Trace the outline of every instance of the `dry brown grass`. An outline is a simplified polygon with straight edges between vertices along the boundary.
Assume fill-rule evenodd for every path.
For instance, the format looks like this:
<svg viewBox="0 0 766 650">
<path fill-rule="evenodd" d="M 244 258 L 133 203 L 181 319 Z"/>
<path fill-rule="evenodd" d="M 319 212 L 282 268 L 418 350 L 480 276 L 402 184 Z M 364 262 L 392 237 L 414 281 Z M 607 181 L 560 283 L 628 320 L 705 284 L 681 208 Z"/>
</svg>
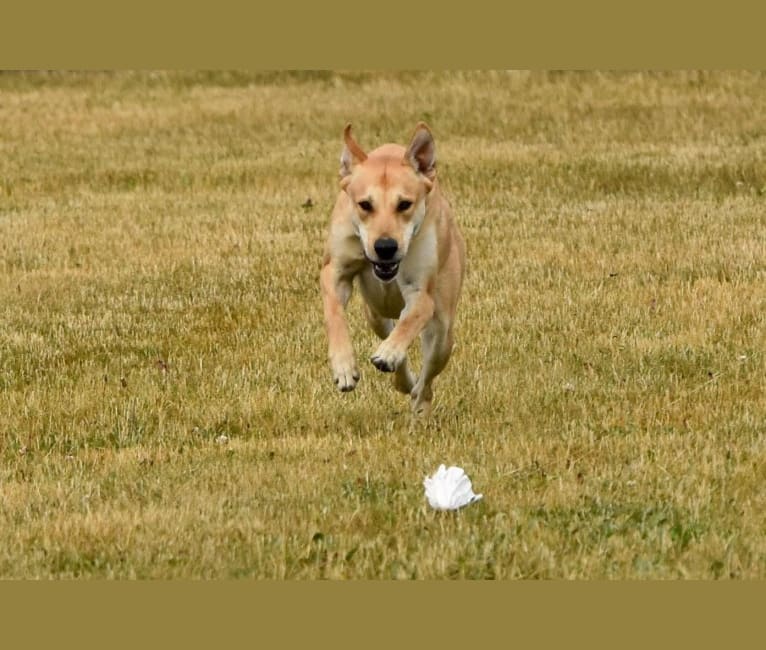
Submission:
<svg viewBox="0 0 766 650">
<path fill-rule="evenodd" d="M 0 85 L 0 573 L 3 577 L 550 578 L 766 577 L 766 477 L 764 349 L 766 326 L 766 85 L 760 73 L 711 74 L 479 73 L 428 74 L 242 73 L 1 74 Z M 439 147 L 441 177 L 467 239 L 470 266 L 460 312 L 456 353 L 437 383 L 435 414 L 429 423 L 412 422 L 406 402 L 369 363 L 354 394 L 336 395 L 327 369 L 317 279 L 323 239 L 334 195 L 342 125 L 351 119 L 364 146 L 406 139 L 418 119 L 430 121 Z M 455 514 L 438 514 L 426 508 L 421 481 L 442 462 L 465 467 L 485 501 Z M 360 360 L 376 346 L 362 319 L 357 298 L 349 316 Z"/>
</svg>

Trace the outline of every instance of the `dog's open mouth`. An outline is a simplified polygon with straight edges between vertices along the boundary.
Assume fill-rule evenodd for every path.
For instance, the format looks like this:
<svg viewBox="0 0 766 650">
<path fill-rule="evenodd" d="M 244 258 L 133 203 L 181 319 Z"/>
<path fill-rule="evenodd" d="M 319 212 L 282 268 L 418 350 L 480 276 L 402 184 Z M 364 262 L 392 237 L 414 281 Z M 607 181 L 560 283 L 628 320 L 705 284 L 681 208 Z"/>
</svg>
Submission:
<svg viewBox="0 0 766 650">
<path fill-rule="evenodd" d="M 376 276 L 383 281 L 391 281 L 397 274 L 399 266 L 398 262 L 391 263 L 379 262 L 372 262 L 373 270 Z"/>
</svg>

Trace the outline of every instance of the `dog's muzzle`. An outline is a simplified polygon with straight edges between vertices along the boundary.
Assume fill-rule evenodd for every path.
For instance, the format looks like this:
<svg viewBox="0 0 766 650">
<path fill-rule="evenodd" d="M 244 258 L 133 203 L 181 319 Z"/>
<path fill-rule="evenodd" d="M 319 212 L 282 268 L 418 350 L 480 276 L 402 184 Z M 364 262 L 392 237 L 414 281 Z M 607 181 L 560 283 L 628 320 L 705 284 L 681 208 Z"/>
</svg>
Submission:
<svg viewBox="0 0 766 650">
<path fill-rule="evenodd" d="M 399 262 L 379 262 L 371 261 L 374 273 L 379 279 L 385 282 L 389 282 L 395 278 L 398 272 L 399 266 Z"/>
<path fill-rule="evenodd" d="M 399 262 L 394 259 L 397 255 L 398 247 L 398 242 L 393 238 L 384 236 L 377 239 L 374 244 L 377 261 L 369 260 L 372 262 L 375 275 L 380 279 L 384 281 L 390 281 L 395 277 L 398 271 Z"/>
</svg>

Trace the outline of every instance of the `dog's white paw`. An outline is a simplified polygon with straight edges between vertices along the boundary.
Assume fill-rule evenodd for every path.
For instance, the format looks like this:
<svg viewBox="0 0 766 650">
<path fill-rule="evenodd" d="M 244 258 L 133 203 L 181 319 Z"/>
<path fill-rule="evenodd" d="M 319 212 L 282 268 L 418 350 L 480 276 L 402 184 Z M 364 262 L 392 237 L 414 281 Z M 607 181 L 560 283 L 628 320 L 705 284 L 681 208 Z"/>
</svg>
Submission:
<svg viewBox="0 0 766 650">
<path fill-rule="evenodd" d="M 360 378 L 360 373 L 354 360 L 350 360 L 331 362 L 332 373 L 334 382 L 341 392 L 348 392 L 353 390 L 356 386 Z"/>
<path fill-rule="evenodd" d="M 373 355 L 370 360 L 377 369 L 383 372 L 393 372 L 402 364 L 406 357 L 406 350 L 401 350 L 387 341 L 389 340 L 384 340 Z"/>
</svg>

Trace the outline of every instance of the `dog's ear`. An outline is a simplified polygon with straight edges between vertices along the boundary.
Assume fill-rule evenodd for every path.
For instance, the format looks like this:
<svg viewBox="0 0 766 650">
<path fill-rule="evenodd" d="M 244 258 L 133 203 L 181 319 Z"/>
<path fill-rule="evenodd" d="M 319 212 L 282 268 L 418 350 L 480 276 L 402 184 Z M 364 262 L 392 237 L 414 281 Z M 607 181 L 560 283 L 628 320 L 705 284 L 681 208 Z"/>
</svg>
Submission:
<svg viewBox="0 0 766 650">
<path fill-rule="evenodd" d="M 419 122 L 416 127 L 415 132 L 405 154 L 405 161 L 409 164 L 417 171 L 425 176 L 430 180 L 434 180 L 436 173 L 436 166 L 435 145 L 433 137 L 427 125 L 423 122 Z"/>
<path fill-rule="evenodd" d="M 344 141 L 344 146 L 340 160 L 341 164 L 340 171 L 340 177 L 343 179 L 350 175 L 353 166 L 366 160 L 367 155 L 355 140 L 351 133 L 351 122 L 345 126 L 343 133 Z"/>
</svg>

